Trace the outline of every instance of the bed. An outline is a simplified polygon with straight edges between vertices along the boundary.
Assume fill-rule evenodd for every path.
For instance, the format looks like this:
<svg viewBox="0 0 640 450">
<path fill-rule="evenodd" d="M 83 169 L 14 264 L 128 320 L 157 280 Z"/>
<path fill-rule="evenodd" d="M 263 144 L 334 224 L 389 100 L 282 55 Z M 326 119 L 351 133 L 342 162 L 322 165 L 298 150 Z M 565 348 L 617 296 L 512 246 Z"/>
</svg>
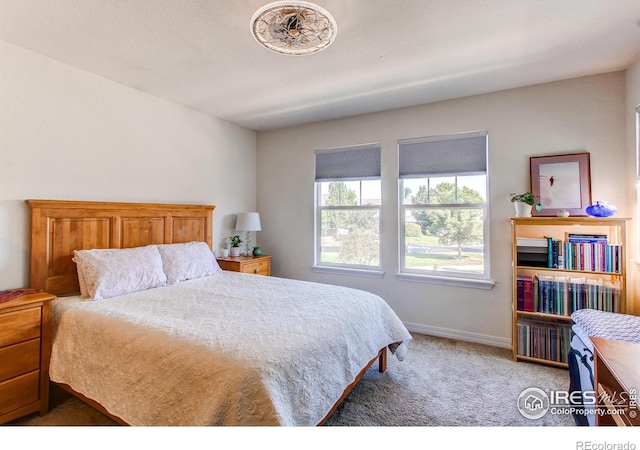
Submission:
<svg viewBox="0 0 640 450">
<path fill-rule="evenodd" d="M 26 201 L 31 210 L 31 286 L 60 296 L 52 304 L 52 348 L 49 375 L 52 381 L 125 425 L 277 425 L 306 426 L 323 424 L 376 360 L 380 371 L 385 371 L 388 351 L 402 360 L 412 337 L 392 310 L 380 297 L 364 291 L 317 283 L 221 271 L 211 253 L 213 206 L 34 200 Z M 144 283 L 133 273 L 143 273 Z"/>
</svg>

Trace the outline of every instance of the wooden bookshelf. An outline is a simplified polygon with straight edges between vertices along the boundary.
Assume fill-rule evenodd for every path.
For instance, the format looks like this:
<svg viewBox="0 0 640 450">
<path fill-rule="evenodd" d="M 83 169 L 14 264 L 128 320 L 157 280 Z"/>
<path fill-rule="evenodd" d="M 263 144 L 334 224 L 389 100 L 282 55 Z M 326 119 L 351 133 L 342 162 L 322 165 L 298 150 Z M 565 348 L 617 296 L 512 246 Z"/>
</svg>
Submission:
<svg viewBox="0 0 640 450">
<path fill-rule="evenodd" d="M 513 283 L 512 294 L 512 348 L 514 361 L 532 361 L 560 367 L 567 367 L 572 321 L 570 317 L 572 312 L 579 309 L 587 308 L 626 313 L 626 223 L 629 219 L 615 218 L 570 217 L 566 218 L 546 217 L 530 217 L 526 218 L 511 218 Z M 543 240 L 548 244 L 543 248 Z"/>
</svg>

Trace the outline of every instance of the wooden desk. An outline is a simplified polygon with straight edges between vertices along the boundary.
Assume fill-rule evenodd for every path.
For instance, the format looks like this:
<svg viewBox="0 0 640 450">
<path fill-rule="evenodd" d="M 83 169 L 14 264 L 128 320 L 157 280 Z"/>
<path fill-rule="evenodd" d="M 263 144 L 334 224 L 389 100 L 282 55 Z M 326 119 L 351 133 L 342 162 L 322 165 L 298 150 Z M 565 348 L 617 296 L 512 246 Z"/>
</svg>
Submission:
<svg viewBox="0 0 640 450">
<path fill-rule="evenodd" d="M 640 344 L 596 338 L 591 338 L 594 345 L 594 383 L 599 401 L 599 409 L 600 414 L 596 414 L 596 425 L 640 426 L 640 409 L 637 403 L 637 397 L 640 386 Z M 619 414 L 605 414 L 603 412 L 616 410 Z"/>
</svg>

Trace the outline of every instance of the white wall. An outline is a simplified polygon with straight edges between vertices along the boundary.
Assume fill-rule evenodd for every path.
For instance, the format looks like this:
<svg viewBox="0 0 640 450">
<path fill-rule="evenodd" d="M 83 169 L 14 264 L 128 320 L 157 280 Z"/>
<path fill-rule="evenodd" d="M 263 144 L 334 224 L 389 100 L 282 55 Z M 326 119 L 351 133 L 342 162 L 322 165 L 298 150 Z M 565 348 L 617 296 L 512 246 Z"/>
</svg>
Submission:
<svg viewBox="0 0 640 450">
<path fill-rule="evenodd" d="M 254 132 L 165 101 L 4 42 L 0 40 L 0 289 L 26 286 L 28 282 L 29 212 L 24 200 L 29 198 L 110 201 L 214 204 L 214 239 L 217 244 L 232 233 L 237 212 L 256 210 L 256 136 Z"/>
<path fill-rule="evenodd" d="M 280 276 L 325 282 L 366 289 L 382 296 L 412 330 L 507 346 L 511 338 L 511 274 L 509 217 L 513 215 L 513 205 L 507 201 L 507 193 L 529 189 L 529 156 L 590 151 L 593 200 L 607 200 L 617 205 L 621 216 L 628 216 L 634 205 L 625 182 L 628 163 L 625 128 L 625 73 L 619 72 L 540 85 L 345 119 L 258 133 L 257 181 L 258 203 L 263 228 L 258 237 L 264 252 L 273 255 L 273 273 Z M 397 139 L 456 133 L 474 130 L 488 130 L 489 140 L 491 272 L 496 284 L 490 291 L 402 281 L 395 279 L 398 265 L 397 172 Z M 380 141 L 382 148 L 383 215 L 382 220 L 382 263 L 385 275 L 381 280 L 310 272 L 313 261 L 313 209 L 314 149 Z"/>
</svg>

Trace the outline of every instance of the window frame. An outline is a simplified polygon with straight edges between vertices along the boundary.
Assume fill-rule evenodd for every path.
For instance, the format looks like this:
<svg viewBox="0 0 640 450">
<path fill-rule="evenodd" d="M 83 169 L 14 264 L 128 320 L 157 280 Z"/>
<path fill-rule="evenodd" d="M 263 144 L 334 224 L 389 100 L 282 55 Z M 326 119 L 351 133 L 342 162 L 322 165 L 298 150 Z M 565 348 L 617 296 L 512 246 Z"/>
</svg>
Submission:
<svg viewBox="0 0 640 450">
<path fill-rule="evenodd" d="M 382 267 L 383 256 L 382 251 L 382 181 L 380 175 L 376 176 L 349 176 L 330 178 L 316 179 L 314 183 L 314 263 L 311 269 L 316 272 L 333 273 L 379 278 L 383 276 Z M 367 265 L 336 262 L 322 262 L 322 216 L 324 211 L 377 211 L 378 227 L 378 265 Z M 362 181 L 378 180 L 380 189 L 380 204 L 339 205 L 322 205 L 322 184 L 334 182 L 352 182 L 356 181 L 360 183 L 358 199 L 362 203 Z M 381 147 L 379 143 L 329 149 L 317 150 L 315 154 L 334 152 L 347 152 L 353 150 L 361 150 L 365 148 L 377 148 L 381 153 Z"/>
<path fill-rule="evenodd" d="M 635 109 L 636 138 L 635 145 L 636 143 L 636 170 L 637 188 L 640 189 L 640 104 Z"/>
<path fill-rule="evenodd" d="M 640 104 L 635 109 L 635 136 L 636 170 L 636 215 L 640 218 Z M 640 255 L 640 240 L 636 244 L 636 249 L 637 255 Z M 640 235 L 640 225 L 636 225 L 636 236 Z M 635 263 L 638 268 L 640 268 L 640 259 L 636 259 Z"/>
<path fill-rule="evenodd" d="M 485 170 L 481 172 L 464 172 L 442 173 L 402 176 L 398 175 L 398 217 L 399 221 L 398 238 L 398 278 L 409 281 L 415 281 L 485 289 L 491 289 L 494 284 L 490 275 L 489 187 L 488 164 L 488 133 L 484 131 L 430 137 L 424 138 L 424 142 L 429 142 L 443 140 L 451 140 L 483 136 L 485 140 Z M 434 210 L 437 209 L 449 209 L 458 210 L 469 209 L 481 211 L 483 232 L 483 269 L 481 273 L 409 268 L 406 263 L 407 252 L 406 219 L 408 211 L 415 210 Z M 485 192 L 485 201 L 481 203 L 464 203 L 442 204 L 435 203 L 417 204 L 405 204 L 405 179 L 427 179 L 428 190 L 432 188 L 431 181 L 438 178 L 454 178 L 456 193 L 459 188 L 458 178 L 466 176 L 484 174 Z M 398 155 L 400 160 L 400 149 L 403 141 L 421 141 L 419 139 L 398 140 Z"/>
</svg>

